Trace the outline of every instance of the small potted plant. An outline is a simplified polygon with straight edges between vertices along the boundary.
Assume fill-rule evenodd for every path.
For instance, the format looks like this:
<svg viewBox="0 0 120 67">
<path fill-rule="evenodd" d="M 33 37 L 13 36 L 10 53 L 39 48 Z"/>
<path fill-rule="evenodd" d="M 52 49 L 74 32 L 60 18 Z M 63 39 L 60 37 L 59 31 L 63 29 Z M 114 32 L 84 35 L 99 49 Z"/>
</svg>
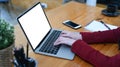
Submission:
<svg viewBox="0 0 120 67">
<path fill-rule="evenodd" d="M 2 19 L 0 19 L 0 66 L 5 67 L 12 67 L 11 64 L 10 59 L 12 59 L 12 49 L 14 46 L 14 27 L 12 26 L 4 20 Z"/>
</svg>

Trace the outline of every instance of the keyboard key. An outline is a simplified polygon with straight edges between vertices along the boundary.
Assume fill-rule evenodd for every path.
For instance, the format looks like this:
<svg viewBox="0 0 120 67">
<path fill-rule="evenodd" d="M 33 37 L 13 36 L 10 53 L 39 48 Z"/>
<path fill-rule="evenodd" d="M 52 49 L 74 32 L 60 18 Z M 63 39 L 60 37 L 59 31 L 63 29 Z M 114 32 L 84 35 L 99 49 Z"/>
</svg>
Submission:
<svg viewBox="0 0 120 67">
<path fill-rule="evenodd" d="M 55 46 L 53 45 L 56 40 L 59 36 L 61 32 L 62 31 L 54 30 L 50 36 L 46 41 L 42 47 L 40 49 L 41 52 L 51 53 L 52 54 L 57 54 L 58 51 L 60 47 L 60 44 L 59 46 Z"/>
</svg>

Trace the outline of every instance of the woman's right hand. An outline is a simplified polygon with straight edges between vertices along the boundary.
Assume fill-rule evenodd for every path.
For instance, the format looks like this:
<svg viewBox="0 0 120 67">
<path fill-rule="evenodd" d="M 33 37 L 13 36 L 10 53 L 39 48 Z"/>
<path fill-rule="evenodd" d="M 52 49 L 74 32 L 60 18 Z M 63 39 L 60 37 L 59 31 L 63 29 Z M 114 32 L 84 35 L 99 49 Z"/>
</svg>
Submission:
<svg viewBox="0 0 120 67">
<path fill-rule="evenodd" d="M 64 37 L 59 37 L 54 43 L 55 47 L 57 45 L 64 44 L 69 46 L 73 46 L 72 45 L 76 40 L 70 38 Z"/>
<path fill-rule="evenodd" d="M 81 36 L 80 32 L 74 32 L 66 31 L 62 31 L 61 35 L 60 33 L 60 38 L 62 36 L 63 37 L 72 38 L 70 39 L 78 40 L 78 39 L 82 40 L 82 34 Z"/>
<path fill-rule="evenodd" d="M 81 39 L 82 41 L 82 36 L 79 32 L 75 32 L 63 31 L 58 38 L 54 43 L 54 45 L 65 44 L 71 46 L 72 46 L 72 45 L 76 40 Z"/>
</svg>

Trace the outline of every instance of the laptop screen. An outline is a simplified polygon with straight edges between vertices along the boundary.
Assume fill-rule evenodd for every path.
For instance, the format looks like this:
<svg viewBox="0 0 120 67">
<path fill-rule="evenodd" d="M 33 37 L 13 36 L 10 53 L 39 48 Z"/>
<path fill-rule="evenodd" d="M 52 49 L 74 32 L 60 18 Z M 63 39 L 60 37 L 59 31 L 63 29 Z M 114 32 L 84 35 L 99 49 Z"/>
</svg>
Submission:
<svg viewBox="0 0 120 67">
<path fill-rule="evenodd" d="M 18 21 L 22 28 L 24 32 L 27 37 L 27 38 L 32 46 L 32 47 L 34 50 L 43 39 L 49 31 L 51 28 L 47 19 L 41 6 L 39 2 L 37 5 L 36 5 L 32 8 L 27 11 L 22 15 L 18 18 Z"/>
</svg>

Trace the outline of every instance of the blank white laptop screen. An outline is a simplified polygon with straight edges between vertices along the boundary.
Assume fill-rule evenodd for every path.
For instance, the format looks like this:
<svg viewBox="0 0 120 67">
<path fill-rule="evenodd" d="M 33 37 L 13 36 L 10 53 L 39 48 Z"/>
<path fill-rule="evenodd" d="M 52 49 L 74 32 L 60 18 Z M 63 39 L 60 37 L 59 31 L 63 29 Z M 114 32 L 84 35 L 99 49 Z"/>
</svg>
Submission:
<svg viewBox="0 0 120 67">
<path fill-rule="evenodd" d="M 38 5 L 34 7 L 22 16 L 18 19 L 20 24 L 21 24 L 23 29 L 24 29 L 24 31 L 26 34 L 34 50 L 36 48 L 41 41 L 42 39 L 43 41 L 43 39 L 49 31 L 51 28 L 48 22 L 48 20 L 47 20 L 43 10 L 40 4 L 36 4 Z"/>
</svg>

